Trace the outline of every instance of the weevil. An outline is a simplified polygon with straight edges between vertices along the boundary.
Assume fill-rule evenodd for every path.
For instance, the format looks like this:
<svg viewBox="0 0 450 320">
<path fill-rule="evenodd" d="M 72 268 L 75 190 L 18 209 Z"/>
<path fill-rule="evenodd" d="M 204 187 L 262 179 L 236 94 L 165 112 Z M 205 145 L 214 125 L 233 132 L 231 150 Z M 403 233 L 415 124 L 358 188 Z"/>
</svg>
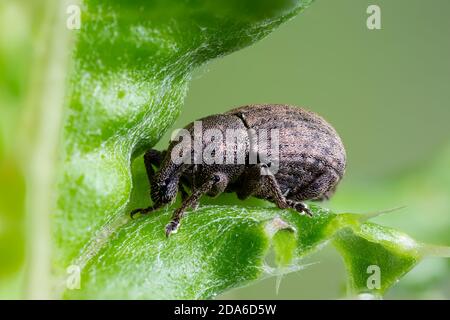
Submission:
<svg viewBox="0 0 450 320">
<path fill-rule="evenodd" d="M 235 192 L 238 198 L 242 200 L 252 196 L 273 202 L 278 208 L 285 209 L 290 208 L 312 217 L 311 211 L 303 201 L 328 199 L 335 191 L 337 185 L 344 175 L 346 166 L 346 154 L 343 143 L 334 128 L 320 116 L 303 108 L 293 106 L 276 104 L 264 105 L 249 105 L 237 108 L 223 114 L 212 115 L 199 120 L 202 125 L 200 133 L 204 135 L 209 129 L 226 137 L 226 131 L 240 132 L 241 136 L 235 141 L 237 147 L 229 148 L 227 138 L 213 140 L 210 135 L 206 138 L 202 136 L 198 145 L 204 151 L 212 141 L 216 143 L 211 154 L 214 158 L 217 152 L 231 152 L 236 156 L 233 161 L 215 162 L 205 159 L 198 159 L 203 153 L 196 153 L 195 144 L 186 144 L 189 150 L 180 151 L 180 141 L 172 141 L 166 151 L 148 150 L 143 157 L 151 189 L 150 194 L 153 203 L 150 207 L 137 209 L 131 212 L 132 218 L 136 213 L 146 214 L 174 201 L 180 190 L 183 202 L 174 212 L 171 220 L 165 228 L 166 235 L 176 232 L 183 216 L 188 209 L 197 207 L 200 199 L 204 195 L 215 197 L 224 192 Z M 264 143 L 266 147 L 274 141 L 278 142 L 277 154 L 267 155 L 271 152 L 263 151 L 261 137 L 257 132 L 267 132 L 263 136 L 271 142 Z M 197 132 L 193 122 L 184 128 L 195 141 Z M 175 161 L 174 156 L 181 156 L 185 161 Z M 276 171 L 272 170 L 274 161 L 277 161 Z M 278 134 L 268 138 L 270 132 Z M 238 152 L 243 155 L 239 161 Z M 190 194 L 186 191 L 185 187 L 191 190 Z M 156 173 L 153 166 L 158 167 Z"/>
</svg>

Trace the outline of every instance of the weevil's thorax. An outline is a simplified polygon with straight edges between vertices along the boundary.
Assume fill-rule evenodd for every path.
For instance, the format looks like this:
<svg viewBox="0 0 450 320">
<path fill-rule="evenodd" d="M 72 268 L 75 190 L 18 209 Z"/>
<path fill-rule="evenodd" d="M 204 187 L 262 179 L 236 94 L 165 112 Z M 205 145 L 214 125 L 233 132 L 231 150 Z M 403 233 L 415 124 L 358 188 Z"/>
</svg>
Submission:
<svg viewBox="0 0 450 320">
<path fill-rule="evenodd" d="M 215 172 L 222 172 L 228 177 L 228 181 L 232 181 L 236 180 L 245 168 L 246 161 L 248 161 L 249 143 L 247 129 L 241 119 L 238 116 L 219 114 L 210 116 L 197 120 L 184 128 L 189 132 L 191 142 L 189 155 L 188 156 L 189 160 L 183 162 L 181 171 L 183 172 L 181 179 L 186 184 L 195 188 L 206 182 Z M 169 148 L 169 154 L 175 149 L 179 142 L 173 142 Z"/>
</svg>

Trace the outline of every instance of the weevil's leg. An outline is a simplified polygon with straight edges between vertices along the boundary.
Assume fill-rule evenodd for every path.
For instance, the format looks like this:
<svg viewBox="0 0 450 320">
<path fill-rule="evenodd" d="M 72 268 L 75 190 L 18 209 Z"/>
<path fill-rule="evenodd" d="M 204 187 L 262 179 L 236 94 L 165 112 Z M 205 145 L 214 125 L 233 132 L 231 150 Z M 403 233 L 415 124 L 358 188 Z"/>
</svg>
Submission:
<svg viewBox="0 0 450 320">
<path fill-rule="evenodd" d="M 300 213 L 305 214 L 310 217 L 314 216 L 313 215 L 311 211 L 308 207 L 307 205 L 302 202 L 286 199 L 286 201 L 288 205 L 288 207 L 293 209 Z"/>
<path fill-rule="evenodd" d="M 158 206 L 150 206 L 146 208 L 139 208 L 134 210 L 130 212 L 130 217 L 133 219 L 136 214 L 140 214 L 142 215 L 147 214 L 158 209 L 160 207 Z"/>
<path fill-rule="evenodd" d="M 166 226 L 165 230 L 166 236 L 170 236 L 170 234 L 176 232 L 180 223 L 180 221 L 188 208 L 196 207 L 200 199 L 203 195 L 207 193 L 215 186 L 220 186 L 220 190 L 225 189 L 227 183 L 225 175 L 218 174 L 214 174 L 211 178 L 198 188 L 188 197 L 184 200 L 179 208 L 175 210 L 171 220 Z"/>
<path fill-rule="evenodd" d="M 160 167 L 162 161 L 165 156 L 167 151 L 159 151 L 154 149 L 150 149 L 145 153 L 144 158 L 144 163 L 146 170 L 149 183 L 155 174 L 153 167 L 153 165 Z M 146 208 L 139 208 L 134 210 L 130 212 L 130 217 L 133 218 L 137 214 L 147 214 L 161 207 L 161 205 L 155 204 L 157 205 L 150 206 Z"/>
<path fill-rule="evenodd" d="M 290 208 L 294 209 L 300 213 L 304 213 L 309 216 L 312 216 L 312 212 L 309 209 L 304 203 L 295 201 L 288 199 L 284 196 L 274 175 L 266 171 L 267 174 L 262 176 L 265 182 L 267 192 L 272 196 L 273 201 L 279 208 L 283 209 Z M 262 165 L 263 169 L 265 169 L 264 165 Z"/>
<path fill-rule="evenodd" d="M 261 170 L 260 165 L 256 164 L 248 167 L 245 171 L 242 177 L 242 181 L 240 186 L 236 192 L 237 195 L 240 200 L 244 200 L 253 195 L 258 189 L 260 185 L 261 179 Z"/>
</svg>

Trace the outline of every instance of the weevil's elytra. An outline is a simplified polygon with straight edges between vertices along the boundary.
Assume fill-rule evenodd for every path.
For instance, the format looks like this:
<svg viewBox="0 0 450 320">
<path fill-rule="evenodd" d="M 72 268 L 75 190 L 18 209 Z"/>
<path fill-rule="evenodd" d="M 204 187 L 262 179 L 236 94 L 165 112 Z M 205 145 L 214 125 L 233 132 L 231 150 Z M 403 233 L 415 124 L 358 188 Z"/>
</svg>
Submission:
<svg viewBox="0 0 450 320">
<path fill-rule="evenodd" d="M 252 196 L 271 201 L 280 208 L 292 208 L 301 213 L 311 214 L 306 205 L 301 201 L 328 199 L 334 192 L 345 171 L 346 163 L 346 153 L 341 140 L 333 127 L 317 114 L 298 107 L 283 105 L 248 105 L 230 111 L 224 114 L 212 115 L 202 119 L 202 134 L 211 129 L 222 132 L 225 138 L 227 129 L 240 130 L 245 133 L 241 140 L 245 161 L 230 164 L 205 162 L 174 163 L 171 156 L 173 150 L 180 147 L 179 141 L 172 142 L 167 151 L 160 152 L 152 149 L 146 152 L 144 160 L 151 188 L 152 207 L 134 210 L 131 215 L 138 213 L 148 213 L 174 200 L 178 192 L 181 192 L 183 202 L 173 215 L 172 220 L 166 227 L 166 235 L 173 233 L 178 227 L 181 219 L 188 208 L 195 208 L 202 195 L 215 196 L 223 192 L 235 192 L 240 200 Z M 271 164 L 261 160 L 263 156 L 259 149 L 254 150 L 255 140 L 254 133 L 263 132 L 277 132 L 278 144 L 277 156 L 278 168 L 274 174 L 262 174 L 269 169 Z M 192 123 L 185 127 L 194 140 L 195 125 Z M 226 150 L 225 140 L 220 142 L 218 150 Z M 208 144 L 204 137 L 201 143 L 204 149 Z M 189 157 L 194 154 L 194 150 L 188 150 Z M 256 162 L 251 162 L 252 156 L 256 156 Z M 152 166 L 159 167 L 156 173 Z M 190 188 L 190 195 L 184 188 Z"/>
</svg>

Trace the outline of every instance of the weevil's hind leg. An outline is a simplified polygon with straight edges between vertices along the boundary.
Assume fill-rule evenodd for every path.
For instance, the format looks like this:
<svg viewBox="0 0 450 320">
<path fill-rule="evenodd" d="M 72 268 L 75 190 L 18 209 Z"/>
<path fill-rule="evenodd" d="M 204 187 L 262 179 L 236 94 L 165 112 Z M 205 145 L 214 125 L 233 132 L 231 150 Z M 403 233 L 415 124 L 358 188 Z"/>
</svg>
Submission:
<svg viewBox="0 0 450 320">
<path fill-rule="evenodd" d="M 220 190 L 224 190 L 226 186 L 227 182 L 226 176 L 219 174 L 213 174 L 211 178 L 198 188 L 189 196 L 184 200 L 179 208 L 175 210 L 173 214 L 172 219 L 166 226 L 165 231 L 167 238 L 172 233 L 176 232 L 179 226 L 181 218 L 184 216 L 186 209 L 196 207 L 201 197 L 210 191 L 214 186 L 218 186 Z"/>
<path fill-rule="evenodd" d="M 159 167 L 166 154 L 167 151 L 160 151 L 153 149 L 149 149 L 144 155 L 144 163 L 146 170 L 149 183 L 150 183 L 155 173 L 153 166 Z M 130 217 L 133 218 L 137 213 L 142 215 L 150 213 L 156 210 L 162 206 L 160 205 L 154 205 L 146 208 L 139 208 L 134 210 L 130 212 Z"/>
<path fill-rule="evenodd" d="M 286 201 L 288 205 L 288 207 L 293 209 L 302 214 L 306 214 L 307 216 L 312 217 L 313 216 L 312 212 L 305 203 L 288 199 L 286 199 Z"/>
<path fill-rule="evenodd" d="M 301 202 L 291 200 L 286 198 L 282 192 L 280 187 L 274 175 L 267 171 L 265 172 L 269 174 L 267 174 L 262 176 L 264 180 L 265 193 L 271 196 L 271 200 L 281 209 L 291 208 L 303 214 L 303 213 L 311 217 L 312 213 L 307 206 L 307 205 Z M 262 169 L 268 169 L 263 166 Z"/>
<path fill-rule="evenodd" d="M 240 200 L 244 200 L 256 193 L 260 185 L 261 175 L 261 170 L 260 165 L 256 164 L 247 168 L 243 174 L 242 179 L 240 186 L 236 192 L 237 196 Z"/>
</svg>

